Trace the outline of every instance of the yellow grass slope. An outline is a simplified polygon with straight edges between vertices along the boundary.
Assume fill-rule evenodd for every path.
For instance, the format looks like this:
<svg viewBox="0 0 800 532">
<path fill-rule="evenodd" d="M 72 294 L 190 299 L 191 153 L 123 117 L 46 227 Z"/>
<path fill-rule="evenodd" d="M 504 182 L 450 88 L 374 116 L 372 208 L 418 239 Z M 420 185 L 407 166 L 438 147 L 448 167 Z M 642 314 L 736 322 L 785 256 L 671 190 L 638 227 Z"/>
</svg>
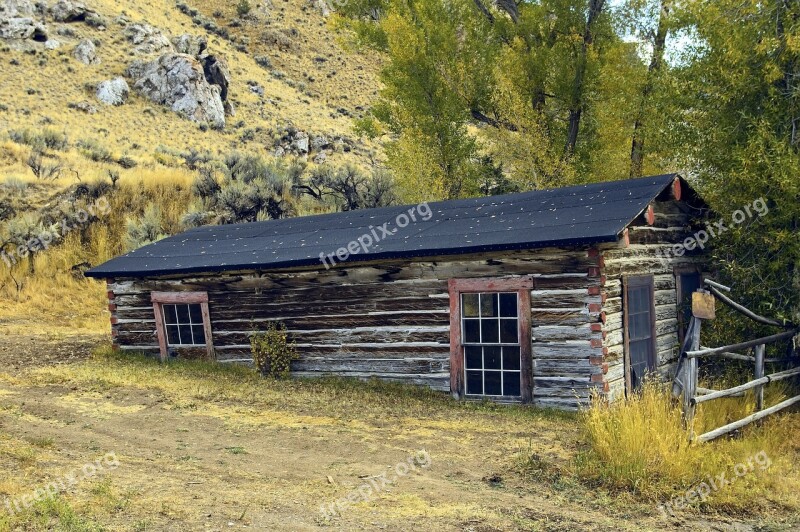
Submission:
<svg viewBox="0 0 800 532">
<path fill-rule="evenodd" d="M 330 135 L 352 135 L 352 118 L 368 106 L 377 89 L 377 59 L 344 51 L 320 12 L 302 0 L 280 1 L 271 7 L 255 7 L 247 18 L 229 27 L 237 17 L 234 2 L 188 2 L 192 10 L 230 32 L 228 40 L 197 25 L 170 0 L 132 1 L 90 0 L 87 4 L 107 19 L 108 27 L 101 31 L 81 22 L 60 24 L 48 20 L 49 32 L 63 45 L 54 51 L 40 48 L 34 53 L 18 51 L 0 42 L 3 53 L 3 78 L 0 84 L 0 130 L 48 127 L 64 130 L 72 140 L 96 138 L 120 153 L 142 160 L 160 146 L 183 150 L 190 148 L 218 153 L 235 149 L 271 149 L 280 127 L 290 123 L 301 130 Z M 136 58 L 149 58 L 131 51 L 133 47 L 123 36 L 124 26 L 114 21 L 121 14 L 133 23 L 148 23 L 172 37 L 187 33 L 207 36 L 211 53 L 226 56 L 232 76 L 229 98 L 236 107 L 236 116 L 229 117 L 225 131 L 204 131 L 197 125 L 135 93 L 120 107 L 107 107 L 94 98 L 94 86 L 101 81 L 122 75 Z M 98 65 L 83 65 L 71 55 L 77 43 L 85 37 L 98 42 L 97 53 L 102 62 Z M 262 39 L 264 32 L 278 32 L 290 39 L 288 47 Z M 68 106 L 86 100 L 100 110 L 92 115 Z M 264 98 L 250 90 L 248 82 L 264 87 Z M 255 61 L 256 56 L 268 57 L 273 65 L 265 68 Z M 57 30 L 66 28 L 75 33 L 74 37 L 57 34 Z"/>
</svg>

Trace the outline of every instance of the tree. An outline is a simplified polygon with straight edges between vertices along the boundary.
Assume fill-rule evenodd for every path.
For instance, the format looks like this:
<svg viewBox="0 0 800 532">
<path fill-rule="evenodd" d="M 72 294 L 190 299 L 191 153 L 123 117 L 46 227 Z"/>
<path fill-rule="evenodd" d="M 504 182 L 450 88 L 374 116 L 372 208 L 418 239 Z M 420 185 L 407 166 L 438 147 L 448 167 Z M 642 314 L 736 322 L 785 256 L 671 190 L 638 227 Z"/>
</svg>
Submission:
<svg viewBox="0 0 800 532">
<path fill-rule="evenodd" d="M 750 306 L 800 322 L 800 240 L 797 236 L 800 223 L 800 141 L 797 127 L 800 120 L 800 50 L 796 20 L 800 19 L 800 4 L 781 0 L 720 0 L 711 4 L 698 1 L 686 2 L 676 15 L 684 31 L 694 35 L 696 44 L 686 49 L 678 67 L 674 69 L 676 87 L 671 96 L 675 103 L 670 132 L 671 150 L 696 178 L 704 196 L 720 216 L 727 219 L 759 198 L 764 198 L 770 212 L 726 232 L 714 241 L 715 254 L 725 279 L 736 287 L 740 299 Z"/>
</svg>

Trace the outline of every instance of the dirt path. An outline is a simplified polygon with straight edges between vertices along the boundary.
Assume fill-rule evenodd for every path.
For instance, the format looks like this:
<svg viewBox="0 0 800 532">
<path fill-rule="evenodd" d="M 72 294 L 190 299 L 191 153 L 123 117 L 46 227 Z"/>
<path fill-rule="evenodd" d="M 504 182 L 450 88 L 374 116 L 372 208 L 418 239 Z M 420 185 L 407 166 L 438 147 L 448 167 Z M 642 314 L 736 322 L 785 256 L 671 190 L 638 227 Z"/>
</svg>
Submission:
<svg viewBox="0 0 800 532">
<path fill-rule="evenodd" d="M 207 401 L 171 400 L 158 390 L 135 387 L 111 387 L 98 383 L 34 385 L 18 374 L 0 380 L 0 437 L 34 447 L 34 459 L 0 454 L 0 467 L 13 474 L 7 484 L 24 493 L 113 451 L 120 465 L 76 486 L 66 494 L 78 511 L 114 530 L 227 530 L 237 528 L 264 530 L 314 530 L 325 527 L 352 530 L 635 530 L 666 529 L 751 530 L 750 524 L 662 519 L 654 506 L 615 500 L 559 478 L 557 468 L 562 457 L 575 451 L 576 431 L 574 423 L 544 419 L 524 429 L 487 413 L 446 421 L 401 416 L 380 420 L 336 417 L 312 411 L 289 409 L 256 410 L 210 397 Z M 365 486 L 371 486 L 367 500 L 345 509 L 327 520 L 319 510 Z M 543 476 L 521 477 L 517 460 L 532 451 L 541 459 Z M 398 478 L 397 472 L 422 448 L 429 454 L 431 466 Z M 17 339 L 9 344 L 0 340 L 4 368 L 23 347 L 29 339 Z M 92 339 L 84 338 L 62 347 L 69 360 L 81 359 Z"/>
</svg>

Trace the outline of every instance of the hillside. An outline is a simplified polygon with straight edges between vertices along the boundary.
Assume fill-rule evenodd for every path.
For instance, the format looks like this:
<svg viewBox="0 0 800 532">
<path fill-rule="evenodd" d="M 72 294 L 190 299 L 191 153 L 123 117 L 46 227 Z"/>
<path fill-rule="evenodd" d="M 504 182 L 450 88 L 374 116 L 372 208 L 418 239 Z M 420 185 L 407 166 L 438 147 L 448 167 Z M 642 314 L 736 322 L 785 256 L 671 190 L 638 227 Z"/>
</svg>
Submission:
<svg viewBox="0 0 800 532">
<path fill-rule="evenodd" d="M 65 132 L 71 140 L 98 139 L 112 150 L 148 163 L 156 153 L 190 149 L 220 153 L 234 149 L 273 151 L 290 126 L 312 137 L 342 138 L 340 145 L 362 156 L 371 150 L 352 135 L 352 119 L 369 106 L 377 89 L 377 59 L 345 51 L 320 10 L 303 0 L 281 1 L 256 7 L 240 19 L 233 2 L 110 1 L 94 0 L 85 5 L 98 16 L 70 22 L 56 22 L 51 11 L 33 16 L 44 23 L 48 41 L 9 39 L 0 41 L 5 67 L 0 89 L 0 126 L 1 130 L 37 129 L 45 126 Z M 122 106 L 108 106 L 98 101 L 94 95 L 98 83 L 124 75 L 134 60 L 150 60 L 169 50 L 147 50 L 147 46 L 134 44 L 138 37 L 131 28 L 144 23 L 171 40 L 185 34 L 206 38 L 209 53 L 225 58 L 230 70 L 229 99 L 236 113 L 227 117 L 225 128 L 218 131 L 183 118 L 134 90 Z M 95 42 L 99 64 L 83 64 L 74 57 L 74 50 L 84 38 Z M 5 1 L 10 7 L 18 2 Z M 336 148 L 329 153 L 336 158 Z"/>
<path fill-rule="evenodd" d="M 378 145 L 353 133 L 353 119 L 362 116 L 378 95 L 380 58 L 347 48 L 347 38 L 334 31 L 326 6 L 303 0 L 264 2 L 91 0 L 85 3 L 65 0 L 0 0 L 0 60 L 4 64 L 0 90 L 0 252 L 9 253 L 0 263 L 0 296 L 7 302 L 0 310 L 0 322 L 7 333 L 43 323 L 55 330 L 107 330 L 103 284 L 83 279 L 82 271 L 113 256 L 185 228 L 186 214 L 213 209 L 217 199 L 199 196 L 193 186 L 203 168 L 242 202 L 241 209 L 227 217 L 211 212 L 195 216 L 196 223 L 247 220 L 248 200 L 277 202 L 286 216 L 336 209 L 329 199 L 300 193 L 291 186 L 319 171 L 335 178 L 337 169 L 353 166 L 366 172 L 384 158 Z M 110 212 L 76 225 L 48 246 L 21 257 L 18 250 L 65 219 L 71 219 L 98 200 L 109 201 Z M 363 176 L 344 172 L 346 180 Z M 257 208 L 252 217 L 266 215 Z"/>
</svg>

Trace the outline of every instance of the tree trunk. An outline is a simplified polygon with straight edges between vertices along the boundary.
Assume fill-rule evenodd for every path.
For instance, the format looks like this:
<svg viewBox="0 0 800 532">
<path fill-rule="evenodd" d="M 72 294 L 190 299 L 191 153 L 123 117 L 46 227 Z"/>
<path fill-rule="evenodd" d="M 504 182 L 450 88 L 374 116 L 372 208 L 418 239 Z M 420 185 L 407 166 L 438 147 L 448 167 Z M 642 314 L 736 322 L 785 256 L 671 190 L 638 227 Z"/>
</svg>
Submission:
<svg viewBox="0 0 800 532">
<path fill-rule="evenodd" d="M 671 6 L 671 0 L 662 0 L 658 23 L 653 45 L 653 54 L 649 65 L 637 115 L 635 120 L 632 140 L 630 178 L 641 177 L 643 172 L 645 138 L 644 133 L 644 124 L 646 109 L 657 77 L 662 68 L 668 30 L 668 19 Z"/>
<path fill-rule="evenodd" d="M 581 118 L 585 105 L 584 88 L 588 57 L 588 52 L 594 41 L 594 26 L 601 13 L 606 0 L 589 0 L 589 10 L 586 22 L 581 46 L 578 57 L 569 110 L 567 138 L 564 152 L 567 157 L 573 154 L 577 143 Z"/>
</svg>

